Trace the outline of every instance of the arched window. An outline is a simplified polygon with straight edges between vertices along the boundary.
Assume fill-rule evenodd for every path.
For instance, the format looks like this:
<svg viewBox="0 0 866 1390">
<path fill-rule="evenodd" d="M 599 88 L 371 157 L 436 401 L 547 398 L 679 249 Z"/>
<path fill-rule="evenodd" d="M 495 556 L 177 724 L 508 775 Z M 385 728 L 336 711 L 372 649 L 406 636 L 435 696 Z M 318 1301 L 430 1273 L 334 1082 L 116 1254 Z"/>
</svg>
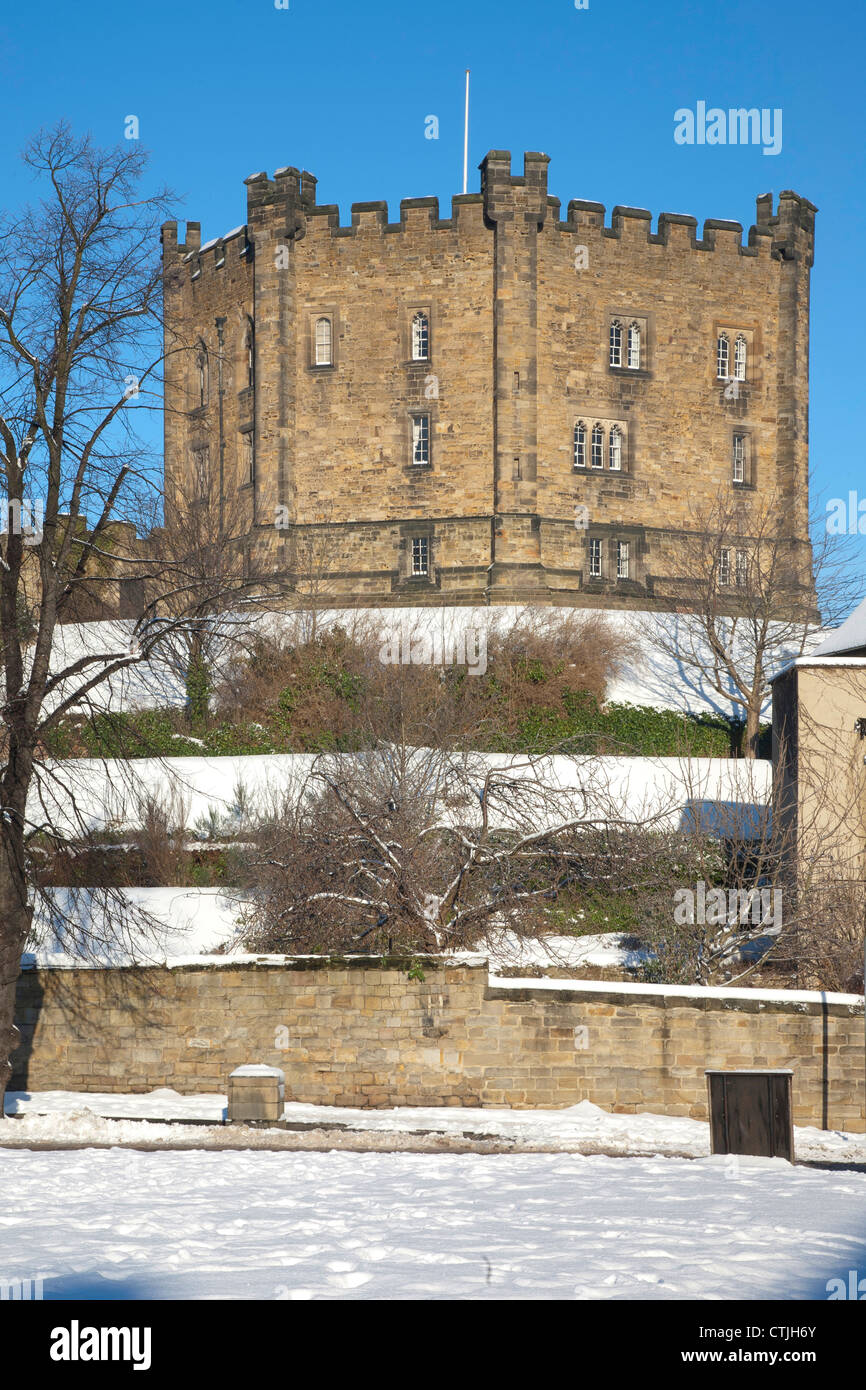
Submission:
<svg viewBox="0 0 866 1390">
<path fill-rule="evenodd" d="M 591 466 L 594 468 L 603 468 L 603 463 L 604 431 L 602 425 L 597 423 L 593 426 L 591 441 Z"/>
<path fill-rule="evenodd" d="M 424 312 L 417 312 L 412 321 L 412 361 L 429 361 L 429 318 Z"/>
<path fill-rule="evenodd" d="M 734 379 L 738 381 L 746 381 L 747 342 L 745 338 L 742 334 L 737 336 L 735 341 L 734 356 Z"/>
<path fill-rule="evenodd" d="M 316 321 L 315 332 L 315 362 L 317 366 L 332 365 L 332 327 L 331 320 L 326 317 L 321 317 Z"/>
<path fill-rule="evenodd" d="M 196 360 L 198 406 L 203 407 L 207 405 L 209 393 L 209 365 L 207 347 L 200 340 L 198 348 Z"/>
<path fill-rule="evenodd" d="M 247 389 L 253 389 L 255 385 L 255 349 L 254 326 L 252 320 L 248 318 L 244 335 L 244 355 L 246 379 Z"/>
<path fill-rule="evenodd" d="M 586 427 L 584 421 L 580 421 L 575 424 L 574 431 L 574 467 L 586 467 Z"/>
<path fill-rule="evenodd" d="M 640 369 L 641 363 L 641 328 L 637 322 L 633 322 L 629 325 L 628 332 L 627 361 L 628 368 L 635 370 Z"/>
<path fill-rule="evenodd" d="M 618 425 L 612 425 L 609 436 L 609 470 L 618 471 L 622 469 L 622 432 Z"/>
<path fill-rule="evenodd" d="M 722 334 L 718 336 L 717 345 L 717 377 L 721 380 L 727 380 L 729 375 L 729 340 L 726 334 Z"/>
<path fill-rule="evenodd" d="M 617 319 L 611 320 L 610 331 L 610 366 L 619 368 L 622 364 L 622 323 Z"/>
</svg>

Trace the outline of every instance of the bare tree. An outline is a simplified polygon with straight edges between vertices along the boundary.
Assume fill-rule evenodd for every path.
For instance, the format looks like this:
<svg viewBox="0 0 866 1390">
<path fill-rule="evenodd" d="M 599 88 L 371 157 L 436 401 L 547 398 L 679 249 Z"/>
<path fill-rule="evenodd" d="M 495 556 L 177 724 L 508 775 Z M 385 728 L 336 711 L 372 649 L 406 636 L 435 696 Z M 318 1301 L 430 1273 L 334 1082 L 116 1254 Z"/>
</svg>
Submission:
<svg viewBox="0 0 866 1390">
<path fill-rule="evenodd" d="M 548 759 L 508 758 L 389 743 L 355 755 L 322 756 L 315 761 L 305 787 L 282 798 L 250 835 L 258 847 L 247 859 L 247 935 L 259 947 L 297 951 L 331 949 L 420 951 L 476 948 L 492 920 L 529 931 L 540 903 L 551 900 L 581 878 L 589 840 L 580 846 L 579 835 L 610 835 L 616 825 L 628 826 L 629 817 L 613 814 L 603 795 L 594 761 L 586 759 L 577 786 L 559 785 Z"/>
<path fill-rule="evenodd" d="M 190 483 L 176 482 L 165 502 L 165 524 L 152 532 L 151 561 L 141 572 L 146 600 L 140 625 L 144 631 L 165 634 L 160 653 L 185 686 L 187 716 L 193 722 L 206 716 L 219 669 L 238 645 L 248 640 L 251 617 L 275 590 L 275 584 L 251 575 L 246 567 L 243 548 L 246 520 L 236 492 L 218 499 L 210 475 Z"/>
<path fill-rule="evenodd" d="M 537 938 L 555 963 L 563 920 L 579 935 L 579 908 L 599 896 L 631 920 L 632 946 L 644 948 L 646 979 L 701 985 L 745 984 L 770 967 L 802 982 L 850 980 L 856 944 L 862 935 L 863 883 L 855 907 L 849 891 L 843 905 L 840 880 L 826 873 L 825 835 L 840 844 L 859 803 L 854 787 L 842 789 L 817 781 L 796 823 L 774 812 L 772 775 L 766 762 L 547 755 L 530 757 L 381 742 L 364 753 L 320 756 L 303 781 L 251 816 L 244 829 L 248 847 L 239 856 L 245 944 L 253 949 L 296 952 L 358 951 L 375 953 L 502 949 L 503 936 L 515 944 Z M 818 903 L 835 907 L 833 932 L 813 914 Z M 786 871 L 795 853 L 801 857 L 799 879 Z"/>
<path fill-rule="evenodd" d="M 39 753 L 52 729 L 121 671 L 148 660 L 158 636 L 145 633 L 130 643 L 128 630 L 57 652 L 58 625 L 74 610 L 81 593 L 108 579 L 108 558 L 117 572 L 136 573 L 134 558 L 116 545 L 116 518 L 133 497 L 154 486 L 150 462 L 134 430 L 135 407 L 155 396 L 162 344 L 159 322 L 161 274 L 157 253 L 159 225 L 167 209 L 168 193 L 140 191 L 147 158 L 135 143 L 104 151 L 62 125 L 36 136 L 23 157 L 40 185 L 41 202 L 0 224 L 0 469 L 12 522 L 0 545 L 0 642 L 2 654 L 4 764 L 0 770 L 0 1115 L 16 1037 L 14 1018 L 15 986 L 34 911 L 29 851 L 34 835 L 53 832 L 38 816 L 41 783 L 58 775 Z M 22 597 L 31 613 L 28 632 L 21 633 Z M 16 523 L 38 510 L 39 528 Z"/>
<path fill-rule="evenodd" d="M 315 642 L 318 632 L 320 615 L 326 607 L 333 604 L 335 597 L 333 585 L 334 570 L 340 555 L 340 536 L 338 528 L 333 524 L 333 507 L 327 502 L 321 509 L 314 523 L 294 524 L 290 534 L 290 581 L 296 597 L 297 613 L 301 621 L 300 636 L 303 641 Z"/>
<path fill-rule="evenodd" d="M 672 572 L 684 600 L 678 612 L 648 616 L 641 625 L 643 641 L 677 665 L 686 680 L 696 680 L 704 693 L 741 713 L 745 728 L 744 751 L 749 758 L 757 757 L 761 715 L 769 693 L 770 678 L 783 662 L 801 655 L 821 621 L 816 596 L 816 586 L 827 618 L 849 611 L 861 582 L 850 566 L 850 551 L 834 543 L 824 527 L 816 528 L 811 552 L 791 540 L 783 499 L 774 496 L 755 498 L 731 491 L 719 494 L 710 505 L 693 510 L 690 527 L 679 544 Z"/>
</svg>

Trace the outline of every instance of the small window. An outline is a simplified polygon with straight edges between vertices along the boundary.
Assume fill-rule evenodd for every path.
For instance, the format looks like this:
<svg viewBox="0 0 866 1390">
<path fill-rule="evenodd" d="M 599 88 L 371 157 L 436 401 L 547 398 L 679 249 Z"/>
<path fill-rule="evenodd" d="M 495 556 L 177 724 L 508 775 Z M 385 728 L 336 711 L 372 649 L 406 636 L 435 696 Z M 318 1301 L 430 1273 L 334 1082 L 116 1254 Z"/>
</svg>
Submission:
<svg viewBox="0 0 866 1390">
<path fill-rule="evenodd" d="M 586 427 L 583 421 L 575 423 L 574 432 L 574 468 L 585 468 L 586 464 Z"/>
<path fill-rule="evenodd" d="M 204 344 L 200 343 L 196 361 L 197 373 L 197 384 L 198 406 L 203 407 L 208 404 L 209 390 L 209 368 L 208 353 Z"/>
<path fill-rule="evenodd" d="M 414 317 L 412 323 L 412 361 L 428 361 L 430 356 L 429 347 L 429 318 L 425 313 L 419 312 Z"/>
<path fill-rule="evenodd" d="M 616 549 L 617 557 L 617 578 L 621 580 L 627 580 L 629 577 L 629 542 L 625 541 L 618 541 Z"/>
<path fill-rule="evenodd" d="M 412 576 L 417 577 L 425 577 L 429 575 L 429 538 L 425 536 L 412 537 Z"/>
<path fill-rule="evenodd" d="M 247 324 L 244 340 L 244 347 L 246 371 L 246 383 L 248 389 L 253 389 L 255 385 L 255 355 L 254 328 L 251 319 Z"/>
<path fill-rule="evenodd" d="M 604 462 L 603 451 L 604 453 L 604 431 L 601 425 L 597 423 L 593 426 L 591 441 L 591 464 L 593 468 L 603 468 Z"/>
<path fill-rule="evenodd" d="M 718 569 L 719 583 L 722 587 L 730 585 L 731 579 L 730 550 L 727 548 L 721 548 L 719 554 Z"/>
<path fill-rule="evenodd" d="M 744 483 L 746 479 L 746 436 L 742 434 L 734 434 L 732 444 L 732 478 L 734 483 Z"/>
<path fill-rule="evenodd" d="M 718 336 L 717 347 L 717 377 L 721 380 L 727 380 L 729 375 L 729 340 L 726 334 L 722 334 Z"/>
<path fill-rule="evenodd" d="M 609 361 L 611 367 L 622 367 L 622 327 L 621 323 L 617 318 L 611 321 L 610 330 L 610 352 Z"/>
<path fill-rule="evenodd" d="M 736 337 L 734 355 L 734 379 L 737 381 L 746 381 L 747 344 L 745 338 L 742 334 Z"/>
<path fill-rule="evenodd" d="M 615 471 L 620 471 L 622 467 L 622 432 L 618 425 L 613 425 L 610 430 L 609 439 L 609 448 L 608 453 L 610 470 Z"/>
<path fill-rule="evenodd" d="M 255 480 L 255 454 L 253 433 L 251 430 L 244 433 L 241 438 L 242 455 L 241 460 L 242 467 L 241 476 L 242 485 L 252 484 Z"/>
<path fill-rule="evenodd" d="M 200 502 L 208 499 L 210 488 L 209 448 L 205 446 L 193 450 L 191 455 L 194 496 Z"/>
<path fill-rule="evenodd" d="M 315 365 L 320 366 L 328 366 L 333 364 L 332 329 L 332 324 L 330 319 L 326 317 L 320 317 L 317 321 L 315 327 Z"/>
<path fill-rule="evenodd" d="M 736 585 L 739 587 L 745 587 L 748 579 L 748 559 L 747 552 L 743 550 L 737 550 L 736 555 Z"/>
<path fill-rule="evenodd" d="M 627 363 L 628 369 L 637 370 L 641 368 L 641 328 L 637 322 L 632 322 L 629 326 L 628 332 Z"/>
<path fill-rule="evenodd" d="M 595 538 L 591 538 L 589 542 L 589 573 L 591 578 L 599 578 L 602 574 L 602 543 L 601 539 Z"/>
<path fill-rule="evenodd" d="M 430 416 L 425 414 L 412 417 L 412 465 L 428 465 L 430 461 Z"/>
</svg>

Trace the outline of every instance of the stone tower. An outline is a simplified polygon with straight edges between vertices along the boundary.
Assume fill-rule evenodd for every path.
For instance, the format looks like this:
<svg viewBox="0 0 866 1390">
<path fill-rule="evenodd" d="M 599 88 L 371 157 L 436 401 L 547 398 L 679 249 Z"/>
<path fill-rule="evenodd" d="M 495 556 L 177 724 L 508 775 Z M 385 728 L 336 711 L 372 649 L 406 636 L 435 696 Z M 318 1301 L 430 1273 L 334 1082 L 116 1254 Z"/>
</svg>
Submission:
<svg viewBox="0 0 866 1390">
<path fill-rule="evenodd" d="M 808 528 L 808 318 L 815 207 L 793 192 L 761 196 L 745 244 L 740 223 L 694 218 L 661 213 L 654 233 L 649 211 L 617 205 L 607 226 L 602 204 L 573 200 L 562 221 L 559 201 L 548 194 L 548 156 L 527 152 L 521 174 L 512 174 L 510 153 L 491 150 L 481 163 L 481 192 L 455 197 L 445 220 L 435 198 L 403 199 L 396 223 L 383 202 L 354 204 L 346 227 L 336 206 L 317 203 L 315 177 L 292 167 L 248 178 L 246 224 L 202 246 L 197 222 L 179 243 L 176 222 L 163 227 L 167 364 L 165 450 L 167 496 L 188 496 L 204 484 L 233 505 L 252 575 L 281 576 L 289 592 L 317 565 L 333 598 L 345 604 L 470 603 L 536 600 L 592 606 L 670 607 L 690 600 L 676 562 L 678 545 L 715 498 L 771 499 L 784 511 L 792 553 L 810 591 Z"/>
</svg>

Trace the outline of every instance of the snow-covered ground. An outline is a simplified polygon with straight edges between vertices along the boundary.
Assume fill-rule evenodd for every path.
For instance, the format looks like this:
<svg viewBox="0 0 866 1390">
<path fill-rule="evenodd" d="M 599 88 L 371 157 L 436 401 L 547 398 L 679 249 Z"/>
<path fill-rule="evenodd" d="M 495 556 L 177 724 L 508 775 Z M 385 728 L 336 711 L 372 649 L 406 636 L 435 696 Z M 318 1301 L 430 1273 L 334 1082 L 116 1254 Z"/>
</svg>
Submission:
<svg viewBox="0 0 866 1390">
<path fill-rule="evenodd" d="M 39 901 L 32 936 L 22 964 L 57 968 L 93 965 L 162 964 L 208 956 L 227 945 L 226 955 L 238 960 L 243 954 L 234 943 L 243 904 L 237 895 L 215 888 L 177 887 L 139 887 L 118 890 L 118 901 L 128 904 L 128 912 L 106 904 L 103 894 L 89 889 L 54 888 L 48 892 L 56 911 Z M 550 934 L 540 938 L 523 938 L 502 928 L 493 928 L 484 947 L 493 971 L 507 967 L 609 967 L 627 970 L 648 960 L 649 952 L 629 944 L 629 938 L 619 931 L 577 936 Z M 71 933 L 68 922 L 77 924 Z"/>
<path fill-rule="evenodd" d="M 55 968 L 137 964 L 158 965 L 191 957 L 208 956 L 234 937 L 239 913 L 238 900 L 216 888 L 137 887 L 120 890 L 109 904 L 104 894 L 87 889 L 54 889 L 48 891 L 56 910 L 49 910 L 41 900 L 36 909 L 33 931 L 21 964 Z"/>
<path fill-rule="evenodd" d="M 5 1112 L 18 1117 L 2 1137 L 2 1145 L 53 1144 L 102 1144 L 164 1143 L 176 1147 L 210 1147 L 225 1143 L 237 1147 L 288 1146 L 297 1140 L 296 1131 L 318 1136 L 312 1141 L 319 1147 L 338 1131 L 396 1142 L 403 1136 L 496 1140 L 522 1147 L 628 1155 L 642 1154 L 705 1157 L 710 1153 L 709 1127 L 705 1121 L 651 1113 L 614 1115 L 587 1100 L 558 1110 L 457 1107 L 401 1107 L 389 1109 L 358 1109 L 289 1102 L 284 1107 L 284 1121 L 296 1130 L 218 1128 L 226 1114 L 226 1095 L 216 1094 L 181 1095 L 167 1087 L 145 1094 L 56 1092 L 8 1092 Z M 795 1130 L 795 1155 L 798 1160 L 866 1164 L 866 1135 L 798 1126 Z M 205 1128 L 171 1124 L 172 1120 L 205 1123 Z"/>
<path fill-rule="evenodd" d="M 0 1224 L 0 1280 L 41 1280 L 42 1297 L 78 1299 L 326 1299 L 827 1300 L 828 1281 L 866 1272 L 866 1174 L 792 1167 L 779 1160 L 616 1158 L 570 1154 L 438 1154 L 307 1152 L 140 1152 L 119 1149 L 55 1152 L 0 1150 L 4 1211 Z"/>
<path fill-rule="evenodd" d="M 569 757 L 557 754 L 528 764 L 525 756 L 490 753 L 468 755 L 462 777 L 483 780 L 485 769 L 511 769 L 513 778 L 538 782 L 547 791 L 546 804 L 538 811 L 554 820 L 560 816 L 604 819 L 613 815 L 631 822 L 671 829 L 692 827 L 696 820 L 707 830 L 760 834 L 770 799 L 772 767 L 768 760 L 709 758 Z M 140 824 L 144 799 L 154 797 L 173 811 L 173 823 L 191 829 L 206 822 L 211 813 L 224 821 L 226 833 L 236 823 L 239 794 L 253 813 L 282 794 L 302 795 L 316 755 L 299 753 L 237 756 L 129 760 L 70 760 L 57 765 L 32 793 L 27 809 L 33 823 L 48 823 L 74 837 L 84 829 L 126 832 Z M 335 761 L 350 760 L 361 755 L 333 755 Z M 510 802 L 521 801 L 515 792 Z"/>
<path fill-rule="evenodd" d="M 490 965 L 493 972 L 506 968 L 577 968 L 588 967 L 616 969 L 622 971 L 639 967 L 652 957 L 652 951 L 626 943 L 631 939 L 624 933 L 612 932 L 579 936 L 551 934 L 536 938 L 527 938 L 506 930 L 495 930 L 490 933 L 485 948 L 489 953 Z M 579 912 L 575 915 L 580 919 L 584 914 Z"/>
</svg>

